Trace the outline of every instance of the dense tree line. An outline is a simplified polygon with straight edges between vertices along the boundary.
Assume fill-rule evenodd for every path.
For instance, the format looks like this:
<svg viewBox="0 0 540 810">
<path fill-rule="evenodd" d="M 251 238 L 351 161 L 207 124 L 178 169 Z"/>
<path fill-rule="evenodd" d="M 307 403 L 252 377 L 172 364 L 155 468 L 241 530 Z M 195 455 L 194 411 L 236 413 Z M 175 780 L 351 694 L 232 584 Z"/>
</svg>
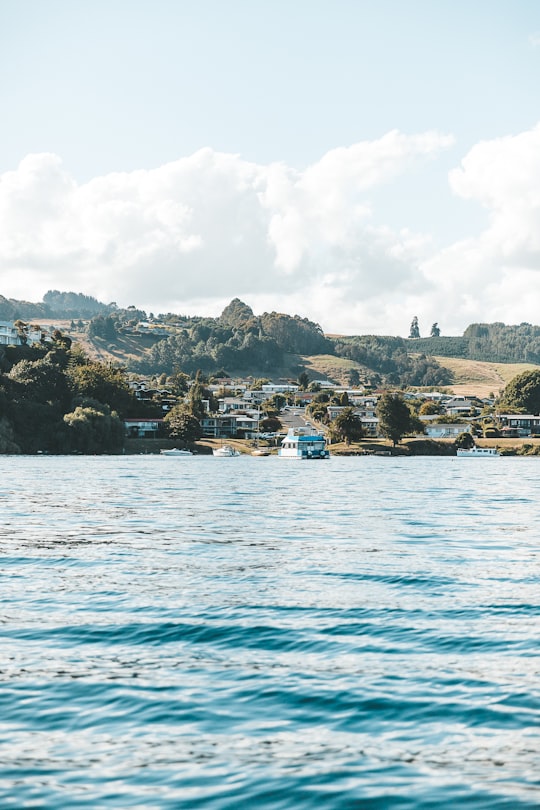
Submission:
<svg viewBox="0 0 540 810">
<path fill-rule="evenodd" d="M 410 350 L 419 351 L 433 355 L 464 358 L 489 362 L 523 362 L 540 363 L 540 327 L 525 323 L 517 325 L 507 325 L 497 322 L 492 324 L 476 323 L 468 326 L 462 337 L 441 337 L 421 338 L 410 342 Z"/>
<path fill-rule="evenodd" d="M 121 452 L 124 440 L 123 418 L 159 414 L 152 412 L 152 406 L 141 404 L 129 389 L 125 372 L 112 366 L 90 361 L 78 348 L 71 349 L 60 339 L 51 347 L 8 347 L 0 351 L 0 452 L 33 453 L 37 452 L 60 453 L 80 452 L 85 453 Z"/>
<path fill-rule="evenodd" d="M 451 373 L 432 358 L 422 354 L 411 355 L 407 353 L 407 341 L 399 337 L 368 335 L 337 339 L 334 343 L 335 353 L 339 356 L 347 358 L 360 364 L 380 375 L 380 382 L 396 385 L 417 386 L 430 386 L 449 385 L 452 380 Z M 415 339 L 415 348 L 419 341 Z"/>
<path fill-rule="evenodd" d="M 332 342 L 326 339 L 319 325 L 303 318 L 272 312 L 256 317 L 250 308 L 238 299 L 234 299 L 218 318 L 201 318 L 185 319 L 183 328 L 173 335 L 151 347 L 149 359 L 138 366 L 139 370 L 157 373 L 171 373 L 176 367 L 192 375 L 198 368 L 207 373 L 215 373 L 220 370 L 225 370 L 229 373 L 250 371 L 254 369 L 271 372 L 283 366 L 285 354 L 315 354 L 332 350 Z"/>
</svg>

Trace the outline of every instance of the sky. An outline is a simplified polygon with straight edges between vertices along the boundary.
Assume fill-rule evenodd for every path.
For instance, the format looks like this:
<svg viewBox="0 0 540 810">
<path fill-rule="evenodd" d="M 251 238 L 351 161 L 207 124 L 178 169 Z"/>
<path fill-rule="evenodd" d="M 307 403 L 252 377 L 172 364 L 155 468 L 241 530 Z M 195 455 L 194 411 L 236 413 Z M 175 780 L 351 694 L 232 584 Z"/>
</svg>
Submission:
<svg viewBox="0 0 540 810">
<path fill-rule="evenodd" d="M 216 316 L 232 298 L 241 297 L 257 314 L 274 310 L 315 320 L 327 333 L 407 335 L 414 315 L 424 336 L 437 321 L 443 335 L 460 335 L 471 322 L 540 323 L 540 2 L 536 0 L 129 0 L 0 0 L 0 295 L 37 302 L 50 289 L 80 292 L 123 306 L 135 305 L 149 312 Z"/>
</svg>

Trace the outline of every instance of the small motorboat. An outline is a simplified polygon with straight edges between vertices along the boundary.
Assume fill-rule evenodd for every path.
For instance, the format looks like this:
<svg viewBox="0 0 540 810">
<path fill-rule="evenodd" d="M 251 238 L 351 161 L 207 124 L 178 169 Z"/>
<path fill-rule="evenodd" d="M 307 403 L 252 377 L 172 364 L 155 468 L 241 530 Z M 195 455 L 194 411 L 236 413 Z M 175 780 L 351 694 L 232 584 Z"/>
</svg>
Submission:
<svg viewBox="0 0 540 810">
<path fill-rule="evenodd" d="M 167 456 L 180 457 L 191 456 L 194 454 L 190 450 L 186 449 L 176 448 L 172 448 L 170 449 L 161 449 L 160 452 L 161 455 Z"/>
<path fill-rule="evenodd" d="M 240 452 L 232 447 L 231 445 L 226 444 L 212 450 L 215 457 L 235 457 L 240 456 Z"/>
</svg>

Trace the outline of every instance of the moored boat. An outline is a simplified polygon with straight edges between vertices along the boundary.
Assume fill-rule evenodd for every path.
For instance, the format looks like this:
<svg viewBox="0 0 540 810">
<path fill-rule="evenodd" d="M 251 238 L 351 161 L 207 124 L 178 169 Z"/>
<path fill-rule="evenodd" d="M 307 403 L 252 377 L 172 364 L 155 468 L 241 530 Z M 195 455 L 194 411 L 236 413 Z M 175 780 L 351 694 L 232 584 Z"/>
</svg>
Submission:
<svg viewBox="0 0 540 810">
<path fill-rule="evenodd" d="M 240 456 L 240 452 L 232 447 L 231 445 L 226 444 L 212 450 L 215 457 L 235 457 Z"/>
<path fill-rule="evenodd" d="M 303 428 L 290 428 L 282 443 L 278 453 L 279 457 L 303 460 L 326 459 L 330 457 L 329 451 L 326 447 L 326 438 L 321 434 L 307 433 Z"/>
<path fill-rule="evenodd" d="M 186 449 L 176 448 L 172 448 L 170 449 L 161 449 L 160 452 L 161 455 L 167 456 L 182 457 L 191 456 L 194 454 L 190 450 Z"/>
<path fill-rule="evenodd" d="M 496 447 L 482 447 L 474 446 L 470 448 L 461 448 L 457 449 L 456 455 L 460 457 L 497 457 L 500 455 Z"/>
</svg>

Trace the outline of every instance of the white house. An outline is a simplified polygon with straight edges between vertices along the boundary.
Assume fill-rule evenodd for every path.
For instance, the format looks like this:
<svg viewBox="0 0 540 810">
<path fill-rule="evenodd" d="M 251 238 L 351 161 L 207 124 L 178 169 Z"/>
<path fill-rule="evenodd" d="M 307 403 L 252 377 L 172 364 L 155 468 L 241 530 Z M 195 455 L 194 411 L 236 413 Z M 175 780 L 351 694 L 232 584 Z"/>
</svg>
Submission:
<svg viewBox="0 0 540 810">
<path fill-rule="evenodd" d="M 17 330 L 14 326 L 13 322 L 9 321 L 0 321 L 0 345 L 20 345 L 21 343 Z"/>
<path fill-rule="evenodd" d="M 466 432 L 470 433 L 472 430 L 472 425 L 469 423 L 439 423 L 433 422 L 431 423 L 427 423 L 425 430 L 427 436 L 434 439 L 447 438 L 451 438 L 455 439 L 459 434 Z"/>
</svg>

